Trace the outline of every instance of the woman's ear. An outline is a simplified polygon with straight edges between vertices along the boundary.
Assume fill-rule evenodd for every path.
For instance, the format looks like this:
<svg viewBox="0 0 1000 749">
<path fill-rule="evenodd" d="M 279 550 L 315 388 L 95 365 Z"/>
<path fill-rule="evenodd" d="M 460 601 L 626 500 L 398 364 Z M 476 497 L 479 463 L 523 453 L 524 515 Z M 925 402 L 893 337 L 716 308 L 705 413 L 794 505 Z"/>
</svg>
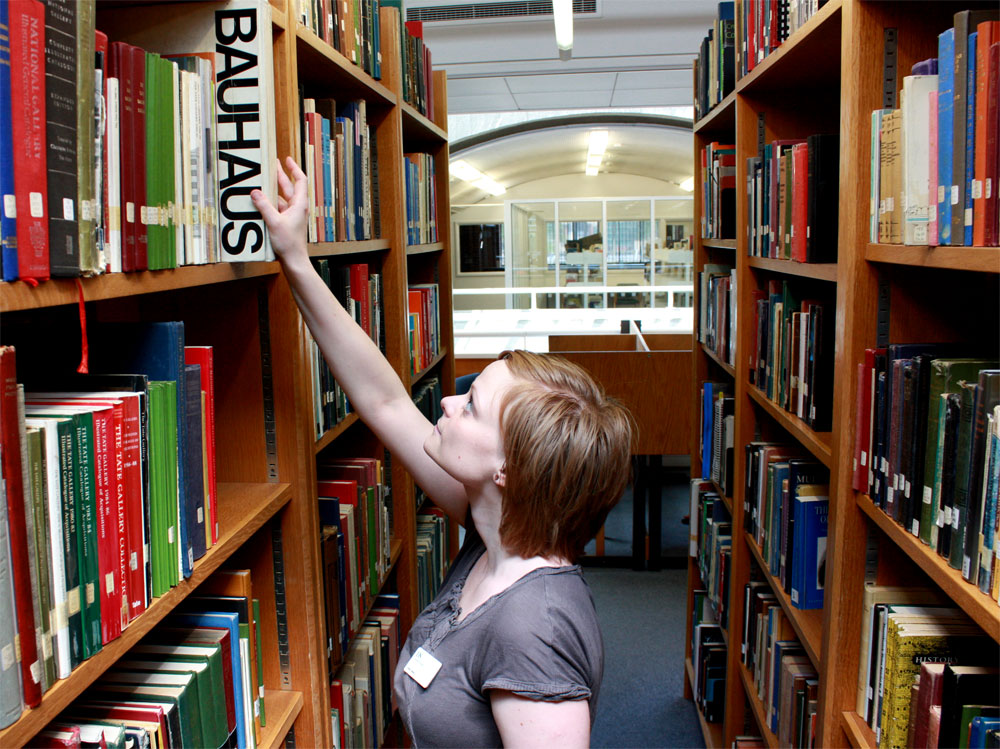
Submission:
<svg viewBox="0 0 1000 749">
<path fill-rule="evenodd" d="M 505 487 L 506 483 L 505 463 L 493 474 L 493 480 L 495 485 L 501 488 Z"/>
</svg>

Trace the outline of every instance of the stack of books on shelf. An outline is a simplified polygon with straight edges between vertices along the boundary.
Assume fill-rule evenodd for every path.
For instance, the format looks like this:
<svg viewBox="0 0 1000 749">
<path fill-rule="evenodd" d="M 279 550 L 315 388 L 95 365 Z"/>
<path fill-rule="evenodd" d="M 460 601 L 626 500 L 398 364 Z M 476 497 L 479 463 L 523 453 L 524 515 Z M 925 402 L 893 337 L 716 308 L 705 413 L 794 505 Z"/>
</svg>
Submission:
<svg viewBox="0 0 1000 749">
<path fill-rule="evenodd" d="M 691 538 L 690 550 L 691 556 L 696 558 L 702 584 L 708 604 L 713 614 L 713 621 L 725 628 L 728 622 L 729 579 L 731 570 L 732 546 L 732 522 L 728 509 L 711 483 L 694 478 L 691 482 L 691 508 L 690 512 Z"/>
<path fill-rule="evenodd" d="M 407 245 L 430 244 L 438 241 L 437 217 L 437 195 L 434 160 L 433 155 L 426 153 L 406 153 L 404 161 L 406 192 Z"/>
<path fill-rule="evenodd" d="M 390 565 L 390 535 L 392 508 L 392 494 L 384 461 L 373 458 L 357 457 L 321 461 L 317 467 L 317 486 L 325 571 L 337 575 L 325 579 L 328 634 L 327 642 L 332 668 L 339 660 L 338 655 L 347 652 L 351 638 L 355 636 L 382 585 Z"/>
<path fill-rule="evenodd" d="M 448 534 L 451 521 L 443 511 L 433 506 L 429 506 L 417 515 L 417 530 L 416 537 L 418 586 L 420 607 L 424 608 L 430 604 L 439 591 L 450 564 L 448 553 Z"/>
<path fill-rule="evenodd" d="M 1000 477 L 1000 362 L 995 358 L 959 358 L 974 352 L 955 344 L 906 344 L 866 350 L 864 363 L 858 364 L 857 425 L 854 455 L 853 488 L 868 494 L 874 504 L 933 550 L 983 592 L 997 599 L 1000 579 L 996 569 L 998 484 Z"/>
<path fill-rule="evenodd" d="M 764 442 L 751 442 L 746 445 L 746 486 L 744 496 L 744 529 L 757 545 L 770 573 L 789 596 L 793 606 L 800 609 L 819 609 L 823 608 L 826 571 L 826 547 L 828 531 L 829 493 L 829 470 L 814 461 L 801 457 L 801 450 L 792 445 Z"/>
<path fill-rule="evenodd" d="M 380 210 L 377 147 L 367 121 L 367 106 L 363 99 L 339 103 L 332 99 L 303 98 L 300 103 L 302 112 L 301 135 L 303 168 L 308 178 L 308 198 L 310 209 L 308 228 L 308 242 L 358 241 L 379 237 L 381 223 Z"/>
<path fill-rule="evenodd" d="M 814 745 L 818 704 L 819 675 L 796 636 L 791 623 L 768 583 L 751 579 L 744 589 L 744 612 L 741 649 L 743 663 L 749 672 L 752 686 L 757 692 L 750 697 L 759 701 L 765 728 L 777 737 L 777 745 L 806 748 Z"/>
<path fill-rule="evenodd" d="M 705 264 L 698 274 L 699 282 L 699 310 L 697 335 L 700 342 L 723 362 L 735 367 L 736 336 L 734 336 L 736 312 L 736 269 L 722 264 Z"/>
<path fill-rule="evenodd" d="M 710 723 L 722 723 L 725 712 L 725 696 L 727 680 L 726 666 L 728 649 L 725 643 L 723 628 L 713 620 L 711 611 L 707 610 L 700 591 L 695 591 L 695 607 L 692 613 L 692 622 L 691 663 L 693 674 L 691 687 L 696 701 L 706 721 Z"/>
<path fill-rule="evenodd" d="M 804 420 L 812 430 L 821 432 L 830 430 L 833 416 L 833 336 L 834 314 L 833 305 L 813 298 L 803 298 L 795 281 L 771 279 L 765 288 L 752 291 L 753 320 L 749 322 L 755 334 L 750 353 L 750 383 L 781 408 Z"/>
<path fill-rule="evenodd" d="M 761 63 L 822 7 L 826 4 L 826 0 L 737 0 L 736 19 L 741 44 L 740 55 L 740 77 L 745 76 Z"/>
<path fill-rule="evenodd" d="M 824 135 L 816 134 L 804 139 L 776 140 L 765 145 L 761 154 L 747 159 L 748 252 L 750 256 L 776 258 L 811 263 L 835 263 L 837 259 L 837 233 L 839 189 L 839 139 L 836 134 Z"/>
<path fill-rule="evenodd" d="M 0 94 L 0 155 L 4 205 L 0 215 L 0 258 L 3 280 L 43 281 L 53 276 L 74 276 L 165 268 L 214 262 L 273 259 L 264 225 L 248 197 L 252 188 L 264 189 L 273 199 L 275 132 L 270 4 L 263 0 L 242 0 L 228 4 L 228 14 L 216 18 L 217 5 L 188 6 L 182 15 L 186 33 L 152 36 L 135 31 L 136 8 L 119 8 L 102 20 L 103 30 L 94 30 L 94 2 L 68 3 L 64 13 L 48 13 L 40 1 L 4 4 L 11 42 Z M 227 58 L 251 61 L 232 69 L 216 67 L 216 51 Z M 227 97 L 216 96 L 217 79 L 227 82 Z M 242 116 L 237 123 L 230 112 L 237 106 Z M 162 15 L 162 8 L 138 10 Z"/>
<path fill-rule="evenodd" d="M 19 641 L 22 688 L 0 695 L 3 715 L 18 717 L 21 705 L 36 706 L 43 692 L 113 640 L 158 597 L 192 574 L 194 565 L 218 539 L 214 419 L 214 379 L 211 347 L 184 347 L 183 323 L 151 323 L 135 325 L 105 325 L 95 330 L 89 359 L 92 370 L 118 373 L 56 376 L 36 347 L 0 347 L 3 389 L 0 401 L 0 468 L 6 497 L 4 531 L 9 543 L 0 546 L 0 573 L 14 584 L 0 589 L 0 609 L 11 614 L 0 618 L 0 648 Z M 28 388 L 16 380 L 18 370 L 24 373 Z"/>
<path fill-rule="evenodd" d="M 403 640 L 399 622 L 399 596 L 395 594 L 383 594 L 378 596 L 337 669 L 331 672 L 330 699 L 330 714 L 334 745 L 346 749 L 383 745 L 383 739 L 395 708 L 392 681 Z"/>
<path fill-rule="evenodd" d="M 432 119 L 435 110 L 436 100 L 432 71 L 432 57 L 430 49 L 424 42 L 423 21 L 406 21 L 405 0 L 381 0 L 382 7 L 390 7 L 399 9 L 400 29 L 402 88 L 404 101 L 415 108 L 422 115 Z"/>
<path fill-rule="evenodd" d="M 997 645 L 959 609 L 949 606 L 941 594 L 924 588 L 865 585 L 856 713 L 873 729 L 880 747 L 899 746 L 959 747 L 985 746 L 985 731 L 996 731 L 1000 723 L 1000 673 Z M 980 736 L 973 742 L 969 736 L 978 715 Z"/>
<path fill-rule="evenodd" d="M 908 245 L 997 246 L 1000 222 L 996 188 L 1000 166 L 997 155 L 998 105 L 1000 70 L 1000 14 L 995 10 L 963 11 L 954 14 L 954 25 L 938 36 L 938 56 L 914 64 L 902 83 L 897 108 L 876 110 L 872 112 L 870 230 L 870 242 Z"/>
<path fill-rule="evenodd" d="M 734 145 L 724 145 L 717 142 L 713 142 L 701 149 L 702 199 L 704 208 L 701 220 L 702 237 L 708 239 L 736 239 L 736 151 Z"/>
<path fill-rule="evenodd" d="M 297 0 L 298 22 L 310 30 L 373 78 L 381 79 L 381 35 L 379 7 L 384 4 L 376 0 Z"/>
<path fill-rule="evenodd" d="M 39 734 L 49 745 L 74 747 L 211 746 L 257 747 L 267 722 L 264 700 L 264 683 L 259 600 L 253 596 L 250 570 L 219 570 L 142 641 L 136 645 L 93 683 Z"/>
<path fill-rule="evenodd" d="M 734 90 L 736 79 L 734 1 L 725 0 L 718 3 L 718 12 L 716 20 L 701 44 L 699 55 L 694 61 L 695 79 L 695 120 L 700 119 Z"/>
<path fill-rule="evenodd" d="M 415 375 L 428 367 L 441 350 L 441 335 L 438 284 L 409 285 L 408 298 L 408 312 L 411 364 L 411 370 Z"/>
<path fill-rule="evenodd" d="M 734 476 L 735 400 L 732 395 L 732 384 L 708 381 L 702 383 L 701 396 L 700 444 L 701 449 L 702 477 L 713 482 L 728 497 L 732 497 Z"/>
</svg>

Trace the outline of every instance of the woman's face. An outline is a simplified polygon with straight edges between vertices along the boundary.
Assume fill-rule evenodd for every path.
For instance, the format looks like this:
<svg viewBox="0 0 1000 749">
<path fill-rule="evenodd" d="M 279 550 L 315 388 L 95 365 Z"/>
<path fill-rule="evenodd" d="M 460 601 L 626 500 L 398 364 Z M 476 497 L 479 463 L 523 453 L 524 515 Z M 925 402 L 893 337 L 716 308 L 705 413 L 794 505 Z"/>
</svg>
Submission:
<svg viewBox="0 0 1000 749">
<path fill-rule="evenodd" d="M 478 376 L 467 394 L 442 398 L 443 415 L 425 441 L 424 446 L 425 452 L 448 473 L 466 486 L 474 487 L 495 482 L 495 476 L 502 468 L 504 461 L 499 419 L 500 407 L 504 394 L 516 381 L 503 360 L 492 363 Z"/>
</svg>

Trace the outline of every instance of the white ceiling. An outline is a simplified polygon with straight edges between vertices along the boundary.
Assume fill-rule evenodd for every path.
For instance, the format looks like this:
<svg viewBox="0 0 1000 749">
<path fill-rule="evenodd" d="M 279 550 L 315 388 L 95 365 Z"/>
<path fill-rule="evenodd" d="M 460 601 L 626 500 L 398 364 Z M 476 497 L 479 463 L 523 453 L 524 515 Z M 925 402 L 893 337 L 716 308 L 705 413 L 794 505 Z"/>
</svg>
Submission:
<svg viewBox="0 0 1000 749">
<path fill-rule="evenodd" d="M 424 22 L 424 39 L 432 51 L 434 68 L 447 70 L 449 113 L 553 109 L 583 109 L 592 111 L 610 107 L 656 107 L 692 105 L 692 61 L 716 14 L 718 5 L 715 0 L 597 0 L 597 14 L 575 14 L 572 59 L 564 62 L 558 59 L 552 16 L 529 17 L 525 20 L 492 19 L 469 21 Z M 407 9 L 463 4 L 463 0 L 408 0 Z"/>
</svg>

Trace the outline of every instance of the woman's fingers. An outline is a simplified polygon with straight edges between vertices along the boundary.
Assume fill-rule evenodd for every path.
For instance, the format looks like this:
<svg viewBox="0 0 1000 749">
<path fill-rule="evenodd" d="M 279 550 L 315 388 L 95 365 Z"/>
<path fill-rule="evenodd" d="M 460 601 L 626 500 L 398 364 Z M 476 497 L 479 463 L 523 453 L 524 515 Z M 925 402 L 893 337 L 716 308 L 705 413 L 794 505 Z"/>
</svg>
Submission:
<svg viewBox="0 0 1000 749">
<path fill-rule="evenodd" d="M 277 161 L 277 179 L 280 190 L 280 196 L 284 198 L 286 201 L 291 202 L 294 194 L 294 189 L 292 184 L 282 167 L 280 160 Z"/>
</svg>

